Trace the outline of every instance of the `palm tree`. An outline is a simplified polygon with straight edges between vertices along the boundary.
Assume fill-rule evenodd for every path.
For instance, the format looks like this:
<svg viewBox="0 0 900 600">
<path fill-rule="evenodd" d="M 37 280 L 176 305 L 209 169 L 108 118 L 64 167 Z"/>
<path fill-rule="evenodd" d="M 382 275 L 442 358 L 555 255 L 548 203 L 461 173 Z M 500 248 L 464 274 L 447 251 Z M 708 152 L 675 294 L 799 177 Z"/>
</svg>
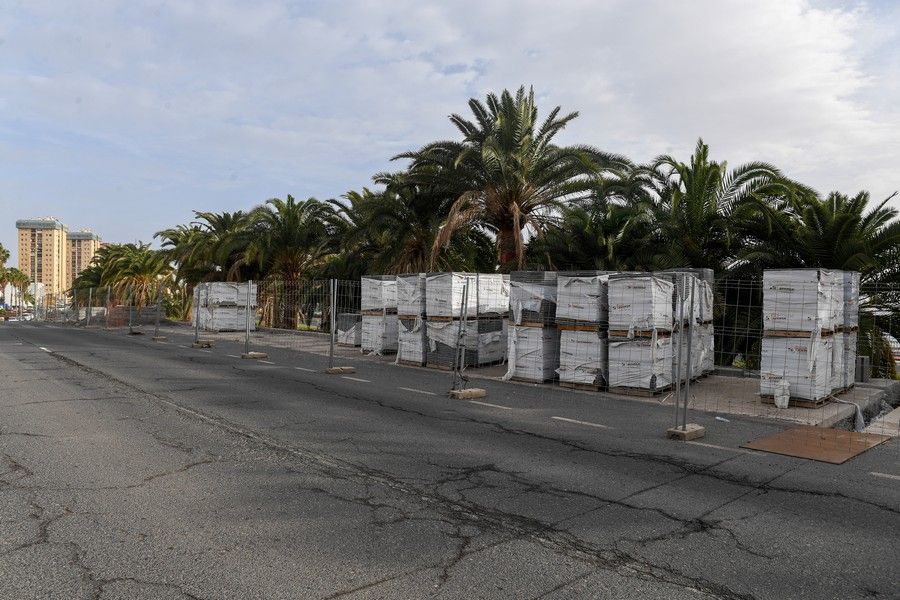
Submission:
<svg viewBox="0 0 900 600">
<path fill-rule="evenodd" d="M 181 225 L 157 232 L 154 237 L 162 238 L 162 246 L 168 257 L 178 265 L 179 277 L 193 283 L 218 280 L 238 280 L 252 277 L 255 273 L 242 273 L 240 268 L 235 268 L 235 264 L 239 262 L 249 242 L 249 233 L 252 220 L 249 214 L 242 211 L 217 213 L 213 212 L 194 211 L 195 221 L 187 225 Z"/>
<path fill-rule="evenodd" d="M 575 112 L 560 117 L 560 107 L 555 107 L 543 121 L 539 122 L 533 89 L 526 93 L 523 85 L 514 96 L 505 89 L 499 98 L 489 93 L 485 104 L 474 98 L 468 102 L 475 119 L 471 121 L 455 114 L 449 118 L 463 136 L 463 141 L 437 141 L 413 152 L 404 153 L 394 157 L 411 159 L 410 175 L 414 183 L 432 188 L 454 199 L 431 250 L 436 256 L 442 248 L 446 248 L 459 230 L 477 226 L 496 236 L 498 262 L 503 269 L 521 268 L 524 262 L 525 231 L 539 235 L 555 218 L 557 211 L 569 202 L 583 196 L 600 173 L 629 165 L 627 159 L 586 146 L 556 146 L 552 140 L 579 114 Z"/>
<path fill-rule="evenodd" d="M 31 283 L 31 279 L 28 275 L 16 268 L 12 267 L 6 269 L 6 274 L 7 282 L 13 286 L 18 291 L 18 304 L 20 307 L 24 304 L 27 289 Z"/>
<path fill-rule="evenodd" d="M 10 257 L 10 251 L 4 247 L 2 243 L 0 243 L 0 271 L 4 268 L 6 263 Z"/>
</svg>

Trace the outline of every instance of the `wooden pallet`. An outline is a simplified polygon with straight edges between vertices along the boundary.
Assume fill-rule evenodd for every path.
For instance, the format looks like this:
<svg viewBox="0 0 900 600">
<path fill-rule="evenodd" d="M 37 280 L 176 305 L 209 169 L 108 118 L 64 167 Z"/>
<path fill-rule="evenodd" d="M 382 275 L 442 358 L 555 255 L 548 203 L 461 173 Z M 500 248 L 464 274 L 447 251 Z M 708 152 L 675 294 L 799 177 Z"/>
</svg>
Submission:
<svg viewBox="0 0 900 600">
<path fill-rule="evenodd" d="M 564 331 L 572 331 L 595 332 L 600 331 L 600 325 L 595 323 L 574 323 L 558 322 L 557 325 L 558 329 Z"/>
<path fill-rule="evenodd" d="M 842 326 L 844 325 L 835 327 L 835 333 L 850 333 L 855 332 L 859 330 L 859 326 Z"/>
<path fill-rule="evenodd" d="M 554 378 L 550 378 L 539 381 L 518 377 L 511 377 L 510 379 L 513 381 L 525 383 L 534 384 L 550 383 L 554 381 Z"/>
<path fill-rule="evenodd" d="M 764 330 L 763 335 L 764 337 L 775 338 L 803 338 L 807 339 L 811 337 L 814 332 L 797 330 Z M 829 337 L 833 335 L 835 331 L 828 329 L 823 329 L 820 333 L 820 337 Z"/>
<path fill-rule="evenodd" d="M 525 321 L 521 322 L 523 323 L 517 324 L 512 323 L 510 324 L 519 327 L 542 328 L 551 328 L 556 327 L 556 323 L 554 322 Z"/>
<path fill-rule="evenodd" d="M 406 360 L 402 359 L 398 359 L 397 364 L 404 366 L 422 367 L 426 365 L 419 361 Z"/>
<path fill-rule="evenodd" d="M 560 387 L 570 389 L 582 391 L 602 391 L 606 390 L 606 386 L 599 384 L 588 384 L 573 382 L 562 382 L 562 381 L 558 383 Z"/>
<path fill-rule="evenodd" d="M 635 339 L 639 338 L 644 339 L 651 339 L 653 336 L 653 331 L 647 330 L 635 330 L 631 338 L 629 338 L 629 330 L 609 330 L 609 337 L 623 338 L 630 339 Z M 664 338 L 672 336 L 672 331 L 658 330 L 656 332 L 657 338 Z"/>
<path fill-rule="evenodd" d="M 791 407 L 805 408 L 812 409 L 819 408 L 830 402 L 830 398 L 823 398 L 815 401 L 807 399 L 790 397 L 788 406 Z M 774 405 L 775 403 L 774 396 L 769 394 L 761 394 L 760 396 L 762 403 Z"/>
<path fill-rule="evenodd" d="M 369 309 L 361 310 L 360 314 L 364 316 L 391 316 L 396 315 L 396 308 L 389 308 L 385 309 Z"/>
<path fill-rule="evenodd" d="M 397 317 L 400 320 L 409 320 L 424 319 L 424 315 L 412 315 L 398 314 Z"/>
<path fill-rule="evenodd" d="M 645 388 L 638 388 L 622 386 L 610 387 L 608 391 L 615 394 L 643 397 L 656 397 L 671 390 L 671 385 L 652 390 Z"/>
</svg>

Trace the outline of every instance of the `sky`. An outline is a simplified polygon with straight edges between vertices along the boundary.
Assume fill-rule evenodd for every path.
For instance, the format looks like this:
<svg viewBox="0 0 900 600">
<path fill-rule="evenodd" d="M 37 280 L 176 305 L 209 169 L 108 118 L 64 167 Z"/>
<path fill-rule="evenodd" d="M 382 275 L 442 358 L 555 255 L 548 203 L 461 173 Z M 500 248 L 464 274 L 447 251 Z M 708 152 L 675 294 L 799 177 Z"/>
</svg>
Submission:
<svg viewBox="0 0 900 600">
<path fill-rule="evenodd" d="M 192 220 L 192 210 L 246 210 L 274 196 L 333 198 L 370 185 L 373 173 L 404 167 L 390 157 L 435 140 L 458 137 L 447 115 L 468 112 L 468 98 L 533 85 L 543 115 L 556 106 L 581 113 L 558 138 L 559 143 L 585 143 L 644 162 L 666 152 L 687 161 L 700 136 L 709 144 L 712 158 L 734 164 L 765 160 L 822 192 L 867 190 L 882 199 L 900 187 L 900 3 L 782 0 L 710 1 L 516 0 L 241 2 L 227 0 L 123 1 L 0 0 L 0 242 L 15 253 L 15 219 L 53 215 L 73 230 L 91 228 L 108 242 L 151 241 L 155 231 Z"/>
</svg>

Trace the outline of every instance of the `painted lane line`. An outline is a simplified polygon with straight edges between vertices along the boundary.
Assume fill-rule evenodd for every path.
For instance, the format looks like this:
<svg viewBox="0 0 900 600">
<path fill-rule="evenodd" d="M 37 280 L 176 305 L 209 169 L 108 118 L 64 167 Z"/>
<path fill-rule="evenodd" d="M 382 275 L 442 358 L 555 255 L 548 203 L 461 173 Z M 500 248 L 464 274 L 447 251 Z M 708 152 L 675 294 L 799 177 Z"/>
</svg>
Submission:
<svg viewBox="0 0 900 600">
<path fill-rule="evenodd" d="M 509 407 L 490 403 L 474 400 L 470 400 L 467 402 L 474 404 L 495 408 L 507 410 L 512 410 L 512 407 Z"/>
<path fill-rule="evenodd" d="M 755 451 L 747 449 L 722 446 L 714 444 L 707 443 L 694 441 L 688 441 L 684 443 L 693 445 L 698 446 L 733 452 L 748 454 L 758 454 Z"/>
<path fill-rule="evenodd" d="M 213 351 L 209 350 L 201 349 L 199 351 L 206 353 L 210 353 Z"/>
<path fill-rule="evenodd" d="M 296 369 L 301 371 L 310 372 L 316 372 L 316 370 L 303 367 L 293 367 Z"/>
<path fill-rule="evenodd" d="M 261 360 L 261 359 L 257 361 L 257 362 L 270 365 L 275 365 L 275 363 L 271 361 L 265 360 Z"/>
<path fill-rule="evenodd" d="M 228 357 L 235 358 L 241 358 L 237 355 L 229 354 L 225 355 Z"/>
<path fill-rule="evenodd" d="M 341 378 L 348 380 L 356 381 L 359 382 L 370 383 L 371 381 L 366 379 L 354 377 L 346 376 L 341 376 Z"/>
<path fill-rule="evenodd" d="M 574 424 L 582 425 L 604 429 L 610 429 L 610 427 L 602 424 L 595 423 L 573 419 L 557 416 L 550 416 L 551 419 Z"/>
<path fill-rule="evenodd" d="M 900 481 L 900 475 L 898 475 L 876 472 L 870 472 L 869 474 L 877 477 L 891 479 Z"/>
<path fill-rule="evenodd" d="M 50 350 L 45 347 L 38 347 L 43 351 L 49 353 L 51 353 L 51 350 Z"/>
<path fill-rule="evenodd" d="M 411 392 L 428 395 L 434 396 L 438 395 L 436 393 L 423 390 L 420 390 L 412 388 L 402 387 L 398 387 L 398 389 Z"/>
</svg>

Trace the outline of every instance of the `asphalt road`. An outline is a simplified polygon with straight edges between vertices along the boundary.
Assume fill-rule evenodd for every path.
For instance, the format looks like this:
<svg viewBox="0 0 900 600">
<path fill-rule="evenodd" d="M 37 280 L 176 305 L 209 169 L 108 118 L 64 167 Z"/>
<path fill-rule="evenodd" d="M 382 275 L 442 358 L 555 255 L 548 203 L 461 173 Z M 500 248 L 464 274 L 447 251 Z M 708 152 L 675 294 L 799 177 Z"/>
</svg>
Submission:
<svg viewBox="0 0 900 600">
<path fill-rule="evenodd" d="M 740 443 L 780 429 L 778 424 L 735 419 L 726 424 L 706 415 L 691 415 L 709 430 L 701 444 L 672 442 L 662 436 L 672 417 L 669 410 L 649 403 L 559 393 L 534 386 L 481 382 L 490 394 L 482 403 L 447 400 L 448 374 L 363 362 L 352 376 L 325 375 L 326 357 L 285 350 L 273 351 L 266 363 L 240 360 L 238 344 L 221 343 L 207 352 L 190 348 L 187 335 L 161 343 L 115 331 L 74 329 L 27 324 L 3 324 L 0 337 L 0 598 L 184 599 L 375 598 L 899 598 L 900 456 L 896 439 L 839 466 L 739 450 Z"/>
</svg>

